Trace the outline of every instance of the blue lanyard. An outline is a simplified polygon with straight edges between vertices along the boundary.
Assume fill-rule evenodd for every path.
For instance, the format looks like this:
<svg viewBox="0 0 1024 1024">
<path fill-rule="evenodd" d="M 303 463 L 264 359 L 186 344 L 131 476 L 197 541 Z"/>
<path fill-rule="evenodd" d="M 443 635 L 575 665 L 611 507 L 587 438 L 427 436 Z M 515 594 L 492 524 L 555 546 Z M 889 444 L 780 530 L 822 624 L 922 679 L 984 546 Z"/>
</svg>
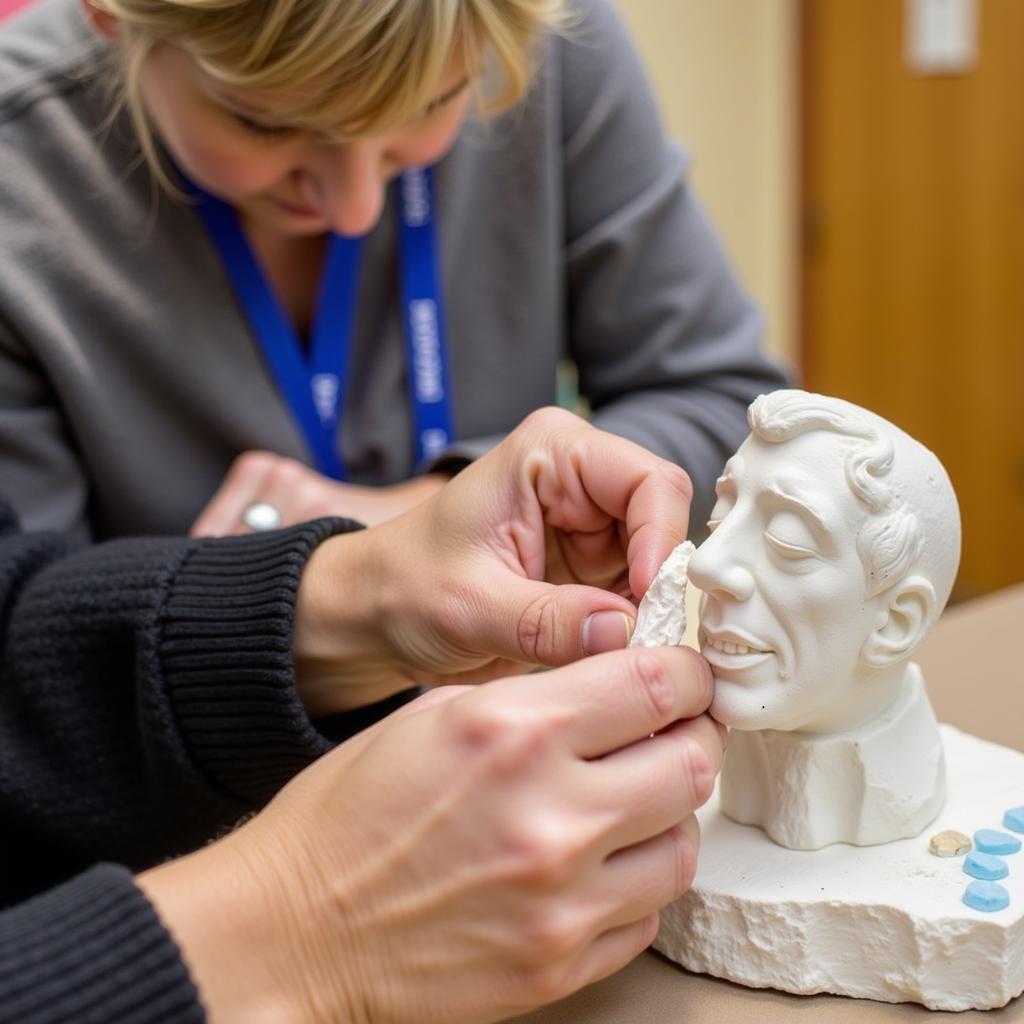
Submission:
<svg viewBox="0 0 1024 1024">
<path fill-rule="evenodd" d="M 309 356 L 249 247 L 234 208 L 184 178 L 223 263 L 278 386 L 303 433 L 319 472 L 341 481 L 348 477 L 338 451 L 337 436 L 347 388 L 356 297 L 363 239 L 331 234 L 318 292 Z M 432 168 L 407 169 L 400 178 L 400 272 L 410 392 L 417 464 L 441 454 L 453 439 L 448 365 L 436 233 L 434 176 Z"/>
</svg>

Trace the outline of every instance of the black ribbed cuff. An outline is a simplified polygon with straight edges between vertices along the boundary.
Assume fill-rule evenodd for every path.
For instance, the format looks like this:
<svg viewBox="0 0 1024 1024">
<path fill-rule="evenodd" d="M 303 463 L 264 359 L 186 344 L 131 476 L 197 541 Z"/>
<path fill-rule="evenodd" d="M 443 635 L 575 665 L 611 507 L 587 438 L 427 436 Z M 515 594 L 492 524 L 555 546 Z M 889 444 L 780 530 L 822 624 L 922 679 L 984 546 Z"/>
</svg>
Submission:
<svg viewBox="0 0 1024 1024">
<path fill-rule="evenodd" d="M 200 1024 L 206 1017 L 178 948 L 126 869 L 102 864 L 64 884 L 0 914 L 0 1024 L 110 1024 L 154 1024 L 158 1022 Z"/>
<path fill-rule="evenodd" d="M 313 726 L 295 690 L 292 650 L 294 608 L 301 574 L 314 548 L 329 536 L 358 529 L 360 524 L 340 519 L 320 519 L 284 530 L 201 542 L 185 560 L 175 576 L 160 616 L 159 659 L 167 700 L 190 758 L 211 784 L 249 805 L 260 806 L 291 777 L 332 746 Z"/>
</svg>

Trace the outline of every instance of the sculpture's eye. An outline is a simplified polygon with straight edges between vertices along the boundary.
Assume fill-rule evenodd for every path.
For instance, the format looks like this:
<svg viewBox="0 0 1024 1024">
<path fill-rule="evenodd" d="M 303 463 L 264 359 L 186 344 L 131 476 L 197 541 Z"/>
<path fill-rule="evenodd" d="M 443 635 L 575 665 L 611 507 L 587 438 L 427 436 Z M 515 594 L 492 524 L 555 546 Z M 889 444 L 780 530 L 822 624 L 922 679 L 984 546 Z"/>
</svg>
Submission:
<svg viewBox="0 0 1024 1024">
<path fill-rule="evenodd" d="M 765 530 L 765 539 L 773 550 L 784 558 L 794 560 L 818 557 L 820 553 L 814 532 L 798 513 L 791 510 L 782 510 L 773 515 Z"/>
<path fill-rule="evenodd" d="M 776 551 L 784 557 L 790 559 L 800 559 L 814 557 L 818 554 L 816 551 L 797 545 L 790 544 L 766 532 L 765 536 L 767 540 Z"/>
</svg>

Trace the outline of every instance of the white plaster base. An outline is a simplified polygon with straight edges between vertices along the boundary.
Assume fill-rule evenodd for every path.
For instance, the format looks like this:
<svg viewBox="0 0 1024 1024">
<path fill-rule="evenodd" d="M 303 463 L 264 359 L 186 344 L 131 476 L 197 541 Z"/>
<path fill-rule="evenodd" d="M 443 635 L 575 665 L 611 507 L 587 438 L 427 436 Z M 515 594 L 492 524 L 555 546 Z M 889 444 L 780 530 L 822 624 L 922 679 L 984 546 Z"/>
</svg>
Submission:
<svg viewBox="0 0 1024 1024">
<path fill-rule="evenodd" d="M 702 828 L 700 863 L 692 890 L 664 911 L 655 948 L 684 967 L 757 988 L 773 988 L 800 994 L 829 993 L 894 1002 L 912 1001 L 940 1011 L 997 1008 L 1024 991 L 1024 851 L 1008 857 L 1010 876 L 1000 882 L 1010 892 L 1010 907 L 995 913 L 976 912 L 961 902 L 969 877 L 963 871 L 963 858 L 938 858 L 927 851 L 929 836 L 945 828 L 969 834 L 982 827 L 1001 829 L 1004 810 L 1024 804 L 1024 755 L 944 726 L 940 727 L 946 755 L 949 789 L 945 807 L 920 836 L 869 848 L 838 844 L 815 851 L 793 851 L 774 844 L 758 827 L 738 825 L 721 814 L 717 792 L 698 814 Z"/>
</svg>

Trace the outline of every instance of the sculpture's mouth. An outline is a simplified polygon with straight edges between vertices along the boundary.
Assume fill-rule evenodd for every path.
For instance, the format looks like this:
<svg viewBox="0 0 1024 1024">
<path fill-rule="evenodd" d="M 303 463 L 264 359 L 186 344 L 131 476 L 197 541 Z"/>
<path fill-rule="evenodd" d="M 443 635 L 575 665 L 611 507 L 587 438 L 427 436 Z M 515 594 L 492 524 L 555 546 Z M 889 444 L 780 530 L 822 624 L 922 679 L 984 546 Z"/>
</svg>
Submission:
<svg viewBox="0 0 1024 1024">
<path fill-rule="evenodd" d="M 712 633 L 703 627 L 700 631 L 700 644 L 702 653 L 712 665 L 733 668 L 746 667 L 774 654 L 774 650 L 757 640 L 742 633 L 727 631 Z"/>
</svg>

